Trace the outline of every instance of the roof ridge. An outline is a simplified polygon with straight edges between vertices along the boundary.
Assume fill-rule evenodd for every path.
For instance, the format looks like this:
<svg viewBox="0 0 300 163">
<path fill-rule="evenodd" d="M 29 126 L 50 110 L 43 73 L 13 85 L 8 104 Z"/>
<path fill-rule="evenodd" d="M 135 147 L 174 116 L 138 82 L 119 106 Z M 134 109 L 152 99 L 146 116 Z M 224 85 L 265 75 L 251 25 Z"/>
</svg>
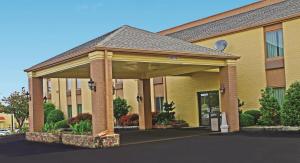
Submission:
<svg viewBox="0 0 300 163">
<path fill-rule="evenodd" d="M 107 36 L 102 40 L 98 43 L 97 42 L 96 46 L 102 46 L 112 38 L 116 35 L 122 31 L 126 28 L 128 27 L 128 25 L 124 25 L 114 30 L 112 33 Z"/>
</svg>

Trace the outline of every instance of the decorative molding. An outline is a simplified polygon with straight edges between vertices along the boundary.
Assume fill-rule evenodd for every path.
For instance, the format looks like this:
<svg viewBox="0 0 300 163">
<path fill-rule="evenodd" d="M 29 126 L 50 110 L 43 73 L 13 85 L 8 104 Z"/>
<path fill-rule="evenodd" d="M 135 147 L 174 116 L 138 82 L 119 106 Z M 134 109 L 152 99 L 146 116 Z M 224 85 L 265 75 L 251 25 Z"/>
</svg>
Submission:
<svg viewBox="0 0 300 163">
<path fill-rule="evenodd" d="M 227 67 L 228 66 L 236 66 L 237 62 L 236 60 L 226 60 Z"/>
<path fill-rule="evenodd" d="M 88 57 L 90 61 L 92 61 L 100 59 L 104 59 L 105 53 L 104 51 L 95 51 L 93 52 L 88 54 Z"/>
</svg>

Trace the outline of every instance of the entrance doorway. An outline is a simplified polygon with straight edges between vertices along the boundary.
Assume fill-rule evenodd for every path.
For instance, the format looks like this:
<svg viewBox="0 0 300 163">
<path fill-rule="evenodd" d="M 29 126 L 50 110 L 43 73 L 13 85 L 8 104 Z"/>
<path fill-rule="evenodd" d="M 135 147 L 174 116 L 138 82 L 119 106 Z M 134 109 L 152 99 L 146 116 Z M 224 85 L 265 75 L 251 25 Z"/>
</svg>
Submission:
<svg viewBox="0 0 300 163">
<path fill-rule="evenodd" d="M 198 92 L 197 94 L 198 98 L 199 116 L 199 126 L 203 126 L 210 127 L 211 121 L 211 117 L 214 115 L 219 114 L 220 110 L 219 93 L 219 91 L 208 91 L 206 92 Z"/>
</svg>

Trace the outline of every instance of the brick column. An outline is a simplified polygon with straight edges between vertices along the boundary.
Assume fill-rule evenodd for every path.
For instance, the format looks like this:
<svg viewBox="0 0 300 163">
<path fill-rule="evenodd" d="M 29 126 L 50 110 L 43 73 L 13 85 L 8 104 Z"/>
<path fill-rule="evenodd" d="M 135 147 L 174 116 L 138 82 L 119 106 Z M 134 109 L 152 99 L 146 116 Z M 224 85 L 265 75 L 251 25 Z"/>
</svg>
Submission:
<svg viewBox="0 0 300 163">
<path fill-rule="evenodd" d="M 112 87 L 113 89 L 112 80 L 112 53 L 104 52 L 94 52 L 89 55 L 90 59 L 90 74 L 91 78 L 95 83 L 96 87 L 96 91 L 92 91 L 92 99 L 93 131 L 93 135 L 96 136 L 100 133 L 104 131 L 108 131 L 110 135 L 114 133 L 114 128 L 113 105 L 113 96 Z"/>
<path fill-rule="evenodd" d="M 152 129 L 152 121 L 151 102 L 151 88 L 150 79 L 144 79 L 138 81 L 138 96 L 142 97 L 142 99 L 139 103 L 138 108 L 139 106 L 139 126 L 140 130 L 143 130 Z"/>
<path fill-rule="evenodd" d="M 237 86 L 237 76 L 236 67 L 235 63 L 228 63 L 228 65 L 224 67 L 220 68 L 220 79 L 221 87 L 225 88 L 225 93 L 224 91 L 221 95 L 221 108 L 222 112 L 226 112 L 227 119 L 229 127 L 229 131 L 232 132 L 239 131 L 239 120 L 238 105 Z"/>
<path fill-rule="evenodd" d="M 29 90 L 30 94 L 29 109 L 29 122 L 30 132 L 37 132 L 41 131 L 44 125 L 44 119 L 43 100 L 43 79 L 41 78 L 37 78 L 29 77 Z"/>
</svg>

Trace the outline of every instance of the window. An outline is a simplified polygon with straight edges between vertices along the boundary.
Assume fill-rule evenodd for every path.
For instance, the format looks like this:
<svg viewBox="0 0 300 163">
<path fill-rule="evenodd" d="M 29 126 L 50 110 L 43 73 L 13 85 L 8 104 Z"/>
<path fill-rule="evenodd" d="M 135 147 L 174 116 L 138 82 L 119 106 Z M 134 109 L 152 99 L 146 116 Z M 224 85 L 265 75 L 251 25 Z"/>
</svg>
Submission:
<svg viewBox="0 0 300 163">
<path fill-rule="evenodd" d="M 273 90 L 273 95 L 278 101 L 281 106 L 283 106 L 285 94 L 285 88 L 272 88 Z"/>
<path fill-rule="evenodd" d="M 164 111 L 163 108 L 164 101 L 164 97 L 156 97 L 155 100 L 156 112 L 163 112 Z"/>
<path fill-rule="evenodd" d="M 50 93 L 51 93 L 52 86 L 51 85 L 51 79 L 47 79 L 47 92 Z"/>
<path fill-rule="evenodd" d="M 77 90 L 81 90 L 81 80 L 80 79 L 76 79 L 76 86 Z"/>
<path fill-rule="evenodd" d="M 71 91 L 72 87 L 72 79 L 67 79 L 67 91 Z"/>
<path fill-rule="evenodd" d="M 77 107 L 77 114 L 82 114 L 82 104 L 78 104 Z"/>
<path fill-rule="evenodd" d="M 284 56 L 283 38 L 283 33 L 282 29 L 278 29 L 280 30 L 270 31 L 266 32 L 266 44 L 267 54 L 267 58 L 282 57 Z"/>
<path fill-rule="evenodd" d="M 67 110 L 68 114 L 68 118 L 72 118 L 72 105 L 68 105 Z"/>
</svg>

